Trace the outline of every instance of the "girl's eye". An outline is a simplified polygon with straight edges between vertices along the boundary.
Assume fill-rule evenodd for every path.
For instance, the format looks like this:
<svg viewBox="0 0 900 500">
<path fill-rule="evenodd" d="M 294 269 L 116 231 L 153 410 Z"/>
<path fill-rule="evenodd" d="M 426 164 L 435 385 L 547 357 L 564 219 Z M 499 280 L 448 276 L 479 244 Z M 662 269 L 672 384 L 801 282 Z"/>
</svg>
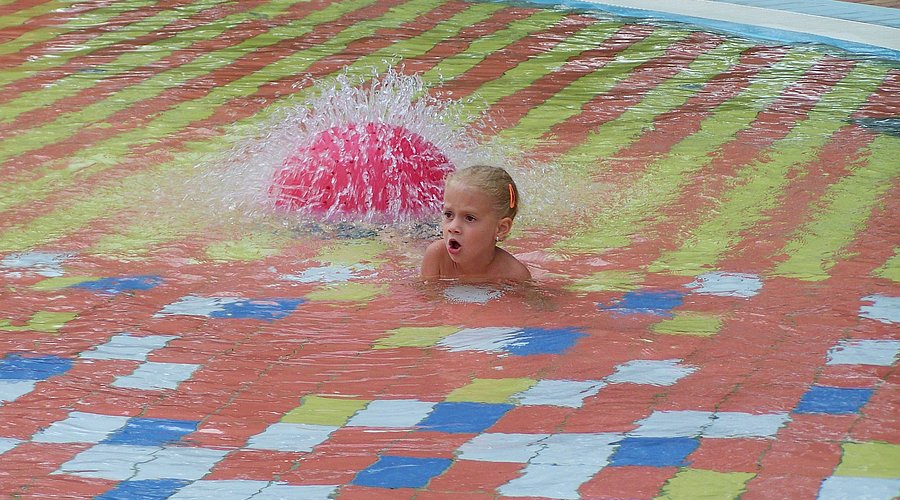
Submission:
<svg viewBox="0 0 900 500">
<path fill-rule="evenodd" d="M 470 215 L 469 215 L 465 217 L 468 222 L 472 222 L 476 220 L 474 216 Z"/>
<path fill-rule="evenodd" d="M 448 219 L 452 218 L 452 212 L 446 211 L 443 214 L 444 218 Z"/>
</svg>

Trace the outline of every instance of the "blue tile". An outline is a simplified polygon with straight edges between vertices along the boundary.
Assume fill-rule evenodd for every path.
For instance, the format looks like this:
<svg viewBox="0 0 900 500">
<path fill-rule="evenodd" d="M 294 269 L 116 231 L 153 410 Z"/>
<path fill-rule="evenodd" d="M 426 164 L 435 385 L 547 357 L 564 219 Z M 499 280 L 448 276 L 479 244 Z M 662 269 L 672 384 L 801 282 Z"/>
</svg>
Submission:
<svg viewBox="0 0 900 500">
<path fill-rule="evenodd" d="M 157 479 L 154 480 L 125 481 L 121 482 L 113 489 L 93 498 L 103 500 L 162 500 L 170 497 L 179 489 L 189 484 L 190 481 L 171 479 Z"/>
<path fill-rule="evenodd" d="M 358 473 L 351 483 L 355 485 L 386 488 L 424 488 L 431 479 L 444 472 L 450 465 L 452 460 L 443 458 L 425 458 L 394 456 L 382 456 L 376 463 Z"/>
<path fill-rule="evenodd" d="M 44 380 L 56 375 L 67 372 L 71 367 L 73 363 L 71 359 L 61 357 L 53 355 L 44 355 L 24 356 L 17 354 L 9 354 L 0 361 L 0 379 L 13 380 Z"/>
<path fill-rule="evenodd" d="M 109 436 L 103 443 L 108 444 L 125 444 L 139 446 L 161 446 L 165 444 L 178 441 L 185 435 L 195 431 L 198 425 L 197 421 L 137 417 L 128 420 L 124 427 Z"/>
<path fill-rule="evenodd" d="M 71 287 L 90 290 L 101 293 L 116 294 L 128 291 L 139 290 L 149 290 L 161 284 L 163 280 L 157 276 L 132 276 L 130 277 L 106 278 L 90 281 L 85 281 Z"/>
<path fill-rule="evenodd" d="M 434 431 L 450 433 L 479 433 L 489 428 L 514 406 L 507 404 L 499 404 L 464 402 L 446 402 L 435 405 L 434 410 L 416 426 L 421 430 Z"/>
<path fill-rule="evenodd" d="M 289 315 L 301 304 L 305 302 L 303 299 L 261 299 L 257 300 L 243 300 L 221 304 L 221 309 L 210 313 L 210 317 L 215 318 L 258 319 L 270 321 L 283 318 Z"/>
<path fill-rule="evenodd" d="M 794 411 L 798 413 L 850 414 L 857 413 L 866 404 L 873 393 L 873 389 L 859 388 L 847 388 L 820 386 L 813 386 L 803 396 Z"/>
<path fill-rule="evenodd" d="M 609 310 L 623 315 L 646 314 L 664 316 L 671 316 L 671 310 L 681 305 L 683 301 L 684 293 L 670 290 L 654 291 L 646 291 L 640 291 L 628 292 L 620 299 L 609 305 L 598 304 L 598 307 L 602 310 Z"/>
<path fill-rule="evenodd" d="M 586 335 L 573 328 L 552 329 L 534 328 L 526 328 L 514 335 L 515 339 L 512 343 L 505 346 L 504 350 L 514 355 L 521 356 L 544 354 L 561 354 L 574 346 L 577 339 Z"/>
<path fill-rule="evenodd" d="M 612 458 L 610 465 L 615 466 L 650 466 L 655 467 L 682 466 L 687 465 L 684 459 L 699 446 L 699 441 L 693 438 L 681 437 L 629 437 L 622 440 Z"/>
</svg>

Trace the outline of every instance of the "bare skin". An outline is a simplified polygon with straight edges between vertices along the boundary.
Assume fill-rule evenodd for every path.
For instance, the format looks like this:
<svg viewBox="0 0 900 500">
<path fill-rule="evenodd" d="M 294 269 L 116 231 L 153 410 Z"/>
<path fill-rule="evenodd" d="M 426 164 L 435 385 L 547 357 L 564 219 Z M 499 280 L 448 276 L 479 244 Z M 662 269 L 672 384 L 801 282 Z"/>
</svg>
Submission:
<svg viewBox="0 0 900 500">
<path fill-rule="evenodd" d="M 499 217 L 492 208 L 490 198 L 483 192 L 476 188 L 460 184 L 450 184 L 445 191 L 442 230 L 443 238 L 430 244 L 426 250 L 421 269 L 421 276 L 425 279 L 457 278 L 469 280 L 495 280 L 520 282 L 530 280 L 531 274 L 527 267 L 508 252 L 496 246 L 497 242 L 503 240 L 510 232 L 514 220 L 508 217 Z"/>
</svg>

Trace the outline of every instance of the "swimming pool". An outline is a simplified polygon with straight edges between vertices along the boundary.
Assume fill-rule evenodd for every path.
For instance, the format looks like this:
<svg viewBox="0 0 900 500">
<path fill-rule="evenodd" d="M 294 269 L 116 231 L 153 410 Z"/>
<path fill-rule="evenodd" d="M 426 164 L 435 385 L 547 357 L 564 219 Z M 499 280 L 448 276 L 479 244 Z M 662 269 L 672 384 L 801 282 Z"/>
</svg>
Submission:
<svg viewBox="0 0 900 500">
<path fill-rule="evenodd" d="M 20 497 L 193 498 L 430 498 L 443 497 L 656 498 L 848 498 L 863 490 L 875 498 L 894 498 L 900 488 L 900 434 L 897 429 L 898 276 L 898 65 L 896 60 L 861 57 L 823 46 L 773 44 L 681 25 L 506 3 L 423 0 L 129 1 L 0 0 L 0 276 L 0 493 Z M 207 208 L 184 201 L 221 158 L 255 158 L 235 144 L 266 145 L 266 131 L 284 109 L 313 98 L 318 84 L 345 75 L 362 78 L 391 69 L 420 76 L 434 96 L 458 101 L 462 116 L 478 116 L 489 150 L 520 165 L 525 211 L 506 247 L 531 266 L 537 284 L 523 288 L 453 283 L 422 285 L 416 275 L 428 228 L 282 224 L 232 206 Z"/>
</svg>

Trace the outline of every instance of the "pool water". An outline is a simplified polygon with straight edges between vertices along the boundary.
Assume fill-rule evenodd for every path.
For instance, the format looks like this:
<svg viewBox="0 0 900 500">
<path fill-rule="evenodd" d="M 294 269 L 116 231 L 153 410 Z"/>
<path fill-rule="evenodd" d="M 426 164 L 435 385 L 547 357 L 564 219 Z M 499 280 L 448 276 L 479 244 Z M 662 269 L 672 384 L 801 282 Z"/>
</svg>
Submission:
<svg viewBox="0 0 900 500">
<path fill-rule="evenodd" d="M 0 494 L 15 498 L 747 498 L 893 498 L 900 495 L 898 235 L 900 68 L 895 60 L 860 57 L 823 46 L 771 44 L 691 27 L 510 3 L 433 0 L 192 1 L 0 0 Z M 222 188 L 254 186 L 286 146 L 272 128 L 338 78 L 376 79 L 392 71 L 419 77 L 434 100 L 452 102 L 452 119 L 472 120 L 486 158 L 507 165 L 521 184 L 524 211 L 504 247 L 530 266 L 536 282 L 525 286 L 418 281 L 418 264 L 436 224 L 430 219 L 376 225 L 273 215 Z"/>
</svg>

